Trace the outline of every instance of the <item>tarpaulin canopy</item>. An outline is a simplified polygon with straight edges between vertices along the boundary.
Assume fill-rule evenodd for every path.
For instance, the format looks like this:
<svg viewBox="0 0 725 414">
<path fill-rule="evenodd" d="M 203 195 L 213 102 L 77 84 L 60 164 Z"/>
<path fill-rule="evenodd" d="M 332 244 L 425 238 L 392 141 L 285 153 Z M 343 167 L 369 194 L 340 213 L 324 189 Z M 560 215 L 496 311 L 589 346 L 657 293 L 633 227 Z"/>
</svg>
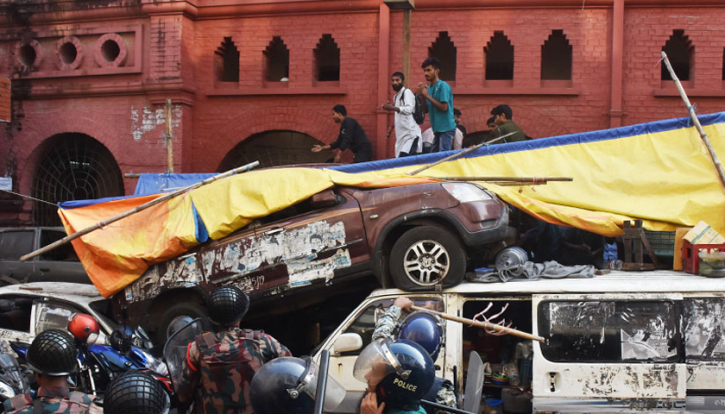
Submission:
<svg viewBox="0 0 725 414">
<path fill-rule="evenodd" d="M 619 128 L 480 148 L 457 159 L 434 166 L 418 175 L 426 177 L 495 176 L 565 176 L 574 178 L 573 182 L 536 186 L 504 187 L 482 183 L 508 203 L 548 222 L 567 225 L 609 236 L 619 236 L 623 220 L 643 219 L 646 227 L 655 230 L 672 230 L 678 226 L 691 226 L 703 219 L 721 233 L 725 228 L 723 213 L 725 197 L 714 166 L 700 137 L 687 118 L 682 118 Z M 244 226 L 252 220 L 286 208 L 332 186 L 385 187 L 419 182 L 405 177 L 408 172 L 451 155 L 449 152 L 342 166 L 328 169 L 284 168 L 253 171 L 222 179 L 165 202 L 75 240 L 73 244 L 92 280 L 103 296 L 110 296 L 138 278 L 148 266 L 178 255 L 210 238 L 219 239 Z M 62 204 L 59 213 L 69 234 L 142 204 L 161 195 L 149 195 L 95 203 Z M 725 157 L 725 112 L 699 117 L 717 153 Z"/>
</svg>

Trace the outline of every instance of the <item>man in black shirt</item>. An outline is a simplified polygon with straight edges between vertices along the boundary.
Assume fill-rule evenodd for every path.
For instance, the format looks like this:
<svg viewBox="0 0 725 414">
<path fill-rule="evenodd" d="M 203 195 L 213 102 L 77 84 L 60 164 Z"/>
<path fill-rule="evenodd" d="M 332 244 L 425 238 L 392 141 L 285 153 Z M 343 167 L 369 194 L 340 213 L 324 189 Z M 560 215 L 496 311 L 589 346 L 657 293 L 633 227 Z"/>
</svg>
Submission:
<svg viewBox="0 0 725 414">
<path fill-rule="evenodd" d="M 316 153 L 328 149 L 340 149 L 335 153 L 334 162 L 337 163 L 340 161 L 341 152 L 349 148 L 354 153 L 354 163 L 370 161 L 372 158 L 372 147 L 363 129 L 355 119 L 347 116 L 347 112 L 345 106 L 341 105 L 336 105 L 333 109 L 333 120 L 337 123 L 341 123 L 340 133 L 337 139 L 334 143 L 327 145 L 314 145 L 311 151 Z"/>
</svg>

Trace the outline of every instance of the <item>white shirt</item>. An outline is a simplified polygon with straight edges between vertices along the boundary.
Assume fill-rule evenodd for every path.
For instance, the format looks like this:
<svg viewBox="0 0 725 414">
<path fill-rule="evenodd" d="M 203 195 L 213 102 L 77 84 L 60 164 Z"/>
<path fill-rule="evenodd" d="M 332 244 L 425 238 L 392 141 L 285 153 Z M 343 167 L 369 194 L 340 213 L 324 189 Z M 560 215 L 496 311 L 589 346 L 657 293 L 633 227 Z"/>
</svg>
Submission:
<svg viewBox="0 0 725 414">
<path fill-rule="evenodd" d="M 452 148 L 453 150 L 457 150 L 462 148 L 462 142 L 464 137 L 462 131 L 458 128 L 455 129 L 455 134 L 453 143 Z"/>
<path fill-rule="evenodd" d="M 401 152 L 410 153 L 412 145 L 416 138 L 421 137 L 421 131 L 413 116 L 415 105 L 415 97 L 412 91 L 407 88 L 403 88 L 395 95 L 393 106 L 398 107 L 400 111 L 396 111 L 394 121 L 396 137 L 395 156 L 398 157 Z M 417 148 L 414 149 L 416 153 L 422 153 L 422 142 L 420 138 L 417 144 Z"/>
</svg>

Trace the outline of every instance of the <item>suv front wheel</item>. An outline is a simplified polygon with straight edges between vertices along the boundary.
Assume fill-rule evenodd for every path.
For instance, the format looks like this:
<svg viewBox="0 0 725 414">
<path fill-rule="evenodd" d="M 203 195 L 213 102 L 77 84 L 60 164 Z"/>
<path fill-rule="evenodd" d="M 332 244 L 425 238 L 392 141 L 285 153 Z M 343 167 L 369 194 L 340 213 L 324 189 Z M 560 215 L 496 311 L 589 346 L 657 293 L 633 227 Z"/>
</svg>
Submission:
<svg viewBox="0 0 725 414">
<path fill-rule="evenodd" d="M 399 289 L 411 291 L 428 289 L 443 281 L 443 287 L 450 287 L 459 284 L 463 279 L 466 266 L 466 257 L 464 249 L 458 238 L 448 231 L 440 228 L 428 226 L 421 226 L 413 228 L 402 235 L 396 242 L 393 247 L 390 258 L 390 271 L 394 283 Z"/>
</svg>

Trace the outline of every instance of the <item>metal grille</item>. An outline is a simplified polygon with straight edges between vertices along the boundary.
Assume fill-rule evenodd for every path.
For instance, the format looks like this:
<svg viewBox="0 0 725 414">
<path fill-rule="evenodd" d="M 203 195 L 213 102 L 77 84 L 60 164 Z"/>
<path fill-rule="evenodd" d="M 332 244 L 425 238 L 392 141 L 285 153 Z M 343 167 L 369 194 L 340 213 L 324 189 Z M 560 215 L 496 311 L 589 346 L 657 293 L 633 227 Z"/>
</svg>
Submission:
<svg viewBox="0 0 725 414">
<path fill-rule="evenodd" d="M 309 135 L 292 131 L 267 131 L 249 137 L 237 145 L 229 152 L 220 165 L 219 171 L 223 172 L 258 160 L 262 167 L 268 167 L 306 163 L 321 163 L 330 162 L 334 157 L 331 151 L 325 151 L 318 153 L 311 153 L 312 145 L 323 144 Z"/>
<path fill-rule="evenodd" d="M 92 199 L 124 195 L 123 181 L 121 172 L 112 154 L 102 144 L 87 135 L 69 133 L 55 136 L 45 144 L 45 149 L 35 169 L 32 188 L 33 197 L 55 203 L 74 200 Z M 56 207 L 35 201 L 33 211 L 33 223 L 39 226 L 56 226 L 61 224 Z"/>
</svg>

